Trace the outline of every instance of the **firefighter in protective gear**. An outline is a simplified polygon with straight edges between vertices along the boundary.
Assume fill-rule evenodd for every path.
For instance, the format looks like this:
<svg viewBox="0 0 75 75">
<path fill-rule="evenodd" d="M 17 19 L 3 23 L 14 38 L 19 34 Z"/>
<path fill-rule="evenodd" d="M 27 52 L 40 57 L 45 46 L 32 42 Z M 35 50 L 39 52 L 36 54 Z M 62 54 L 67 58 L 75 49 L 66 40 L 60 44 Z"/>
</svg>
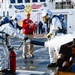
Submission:
<svg viewBox="0 0 75 75">
<path fill-rule="evenodd" d="M 51 11 L 47 9 L 48 10 L 46 10 L 42 12 L 42 16 L 44 23 L 46 21 L 50 21 L 48 23 L 50 27 L 50 31 L 49 32 L 46 36 L 48 37 L 46 38 L 50 38 L 50 40 L 56 35 L 58 35 L 56 34 L 60 31 L 58 30 L 63 28 L 62 27 L 59 19 L 57 18 L 59 17 L 54 17 L 53 19 L 53 15 Z M 57 65 L 56 64 L 57 60 L 60 56 L 59 53 L 59 49 L 57 48 L 51 48 L 50 46 L 49 50 L 50 62 L 51 63 L 47 66 L 50 67 L 56 67 Z"/>
<path fill-rule="evenodd" d="M 14 37 L 18 38 L 22 40 L 25 40 L 24 36 L 21 34 L 19 34 L 13 26 L 14 24 L 18 23 L 18 25 L 19 25 L 23 24 L 19 22 L 23 19 L 22 18 L 20 15 L 17 15 L 13 16 L 9 21 L 9 18 L 7 23 L 5 22 L 6 20 L 3 20 L 3 23 L 0 27 L 0 32 L 4 32 L 12 37 Z M 7 17 L 3 18 L 5 19 Z"/>
<path fill-rule="evenodd" d="M 21 16 L 20 15 L 16 15 L 10 19 L 12 20 L 10 24 L 10 22 L 9 18 L 6 17 L 1 20 L 0 28 L 0 32 L 3 32 L 9 35 L 9 36 L 18 38 L 27 42 L 28 44 L 30 41 L 31 40 L 21 34 L 18 33 L 16 29 L 11 25 L 17 23 L 21 20 Z M 1 56 L 0 61 L 0 71 L 4 70 L 9 68 L 8 64 L 9 62 L 9 54 L 8 49 L 5 43 L 4 44 L 2 40 L 2 44 L 0 44 L 1 48 L 0 46 L 1 50 L 0 51 L 3 51 L 1 52 L 0 53 L 0 58 Z M 1 40 L 0 39 L 0 41 L 1 41 Z M 2 59 L 2 57 L 3 57 L 3 58 Z"/>
<path fill-rule="evenodd" d="M 44 24 L 45 26 L 45 34 L 47 34 L 49 27 L 49 21 L 51 20 L 52 16 L 52 12 L 49 10 L 43 10 L 42 14 L 42 18 L 44 22 L 43 26 Z M 49 14 L 49 15 L 46 13 L 47 11 Z"/>
</svg>

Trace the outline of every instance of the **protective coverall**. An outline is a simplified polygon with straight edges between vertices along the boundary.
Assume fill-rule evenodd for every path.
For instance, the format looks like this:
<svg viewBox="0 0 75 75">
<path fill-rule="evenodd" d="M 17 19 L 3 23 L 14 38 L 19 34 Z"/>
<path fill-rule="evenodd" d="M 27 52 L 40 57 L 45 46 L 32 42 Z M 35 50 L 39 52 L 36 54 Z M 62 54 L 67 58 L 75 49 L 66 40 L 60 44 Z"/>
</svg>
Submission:
<svg viewBox="0 0 75 75">
<path fill-rule="evenodd" d="M 6 45 L 2 40 L 0 37 L 0 71 L 4 70 L 9 68 L 9 53 L 8 49 Z M 13 26 L 9 23 L 5 23 L 7 24 L 2 24 L 4 25 L 0 26 L 0 32 L 4 32 L 10 36 L 12 37 L 16 37 L 22 40 L 24 40 L 25 36 L 23 36 L 23 35 L 18 33 L 14 27 L 13 29 Z"/>
</svg>

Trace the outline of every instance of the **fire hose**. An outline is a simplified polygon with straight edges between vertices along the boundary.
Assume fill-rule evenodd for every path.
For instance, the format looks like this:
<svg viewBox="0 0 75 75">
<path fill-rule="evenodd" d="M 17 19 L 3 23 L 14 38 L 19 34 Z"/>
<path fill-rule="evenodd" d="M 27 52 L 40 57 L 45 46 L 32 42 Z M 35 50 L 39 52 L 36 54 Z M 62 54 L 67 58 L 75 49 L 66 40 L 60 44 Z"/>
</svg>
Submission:
<svg viewBox="0 0 75 75">
<path fill-rule="evenodd" d="M 33 40 L 31 40 L 30 43 L 31 44 L 37 45 L 44 46 L 44 42 Z M 17 49 L 18 51 L 20 49 L 23 44 L 23 41 L 21 44 Z"/>
</svg>

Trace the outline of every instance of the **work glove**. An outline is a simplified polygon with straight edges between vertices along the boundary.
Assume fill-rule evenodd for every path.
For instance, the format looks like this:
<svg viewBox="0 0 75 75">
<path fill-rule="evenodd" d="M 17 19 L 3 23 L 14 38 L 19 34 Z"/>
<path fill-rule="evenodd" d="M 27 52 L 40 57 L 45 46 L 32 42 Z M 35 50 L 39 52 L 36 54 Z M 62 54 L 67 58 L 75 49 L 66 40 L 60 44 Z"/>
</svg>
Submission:
<svg viewBox="0 0 75 75">
<path fill-rule="evenodd" d="M 52 34 L 49 34 L 49 32 L 46 36 L 47 38 L 51 38 Z"/>
<path fill-rule="evenodd" d="M 24 40 L 26 43 L 30 43 L 31 40 L 27 37 L 25 37 Z"/>
</svg>

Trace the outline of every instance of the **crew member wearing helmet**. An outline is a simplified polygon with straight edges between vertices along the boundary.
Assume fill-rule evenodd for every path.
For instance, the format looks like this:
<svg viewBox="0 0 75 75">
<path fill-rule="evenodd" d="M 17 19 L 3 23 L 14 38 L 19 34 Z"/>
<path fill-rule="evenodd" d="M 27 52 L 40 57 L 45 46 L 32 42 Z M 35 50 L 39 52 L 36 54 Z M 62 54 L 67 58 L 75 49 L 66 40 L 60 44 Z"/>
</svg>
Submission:
<svg viewBox="0 0 75 75">
<path fill-rule="evenodd" d="M 44 24 L 45 26 L 45 33 L 46 35 L 49 31 L 50 27 L 50 24 L 49 26 L 52 16 L 52 12 L 48 10 L 43 10 L 42 14 L 42 18 L 44 22 L 43 26 Z M 47 11 L 49 14 L 49 15 L 46 13 Z"/>
<path fill-rule="evenodd" d="M 30 18 L 31 15 L 28 11 L 26 14 L 26 17 L 23 21 L 22 31 L 24 35 L 28 37 L 28 38 L 32 40 L 33 38 L 33 34 L 36 29 L 36 25 L 35 24 Z M 28 50 L 29 49 L 29 53 L 30 57 L 34 57 L 33 52 L 33 44 L 29 44 L 30 47 L 28 48 L 28 43 L 27 45 L 24 41 L 23 48 L 23 55 L 22 53 L 23 58 L 27 59 L 26 58 L 28 57 L 26 57 Z"/>
<path fill-rule="evenodd" d="M 44 23 L 46 21 L 50 21 L 48 23 L 50 27 L 50 30 L 48 34 L 47 33 L 47 37 L 51 39 L 52 38 L 58 33 L 60 29 L 62 29 L 61 23 L 58 17 L 53 17 L 52 12 L 50 10 L 46 10 L 42 12 L 42 16 Z M 58 58 L 59 58 L 60 54 L 59 56 L 59 50 L 56 48 L 49 48 L 49 52 L 50 60 L 50 65 L 49 63 L 48 67 L 56 67 L 56 63 Z"/>
<path fill-rule="evenodd" d="M 2 23 L 0 25 L 0 32 L 3 32 L 7 34 L 12 37 L 16 37 L 29 43 L 31 41 L 29 39 L 21 34 L 19 34 L 16 30 L 11 24 L 12 24 L 18 23 L 19 20 L 21 20 L 21 16 L 20 15 L 16 15 L 13 17 L 12 17 L 11 21 L 12 20 L 10 24 L 10 21 L 8 17 L 4 17 L 1 21 Z M 0 71 L 3 70 L 10 68 L 9 67 L 8 65 L 9 61 L 9 53 L 7 48 L 6 48 L 4 49 L 3 49 L 5 53 L 3 54 L 6 56 L 2 56 L 5 58 L 1 60 L 0 61 Z M 27 41 L 27 39 L 28 39 L 28 40 Z M 1 46 L 1 45 L 0 44 L 0 46 Z M 0 53 L 1 53 L 1 52 L 0 51 Z"/>
<path fill-rule="evenodd" d="M 19 26 L 20 25 L 23 24 L 18 22 L 22 20 L 22 17 L 20 15 L 16 15 L 14 16 L 9 20 L 9 18 L 8 17 L 2 18 L 4 19 L 0 21 L 2 21 L 2 23 L 0 27 L 0 32 L 4 32 L 12 37 L 16 37 L 22 39 L 20 40 L 24 40 L 24 36 L 23 35 L 18 33 L 14 27 L 12 25 L 16 24 L 17 22 Z"/>
</svg>

